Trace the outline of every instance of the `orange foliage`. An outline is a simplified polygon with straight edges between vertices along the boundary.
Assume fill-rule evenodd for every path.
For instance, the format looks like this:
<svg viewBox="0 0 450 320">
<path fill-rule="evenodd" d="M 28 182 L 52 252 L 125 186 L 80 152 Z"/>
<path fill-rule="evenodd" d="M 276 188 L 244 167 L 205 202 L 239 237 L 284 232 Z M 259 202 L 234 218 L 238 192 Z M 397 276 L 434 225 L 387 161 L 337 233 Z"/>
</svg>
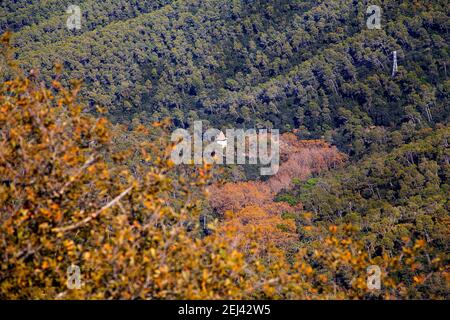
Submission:
<svg viewBox="0 0 450 320">
<path fill-rule="evenodd" d="M 279 215 L 269 214 L 263 208 L 256 206 L 248 206 L 236 213 L 229 211 L 226 212 L 224 224 L 220 227 L 219 231 L 231 228 L 234 230 L 234 241 L 239 244 L 238 248 L 246 254 L 250 251 L 252 244 L 256 243 L 258 244 L 256 252 L 260 253 L 265 250 L 271 245 L 276 247 L 285 249 L 292 245 L 297 238 L 295 222 L 291 219 L 282 219 Z"/>
<path fill-rule="evenodd" d="M 281 136 L 280 143 L 280 152 L 283 162 L 280 166 L 278 173 L 264 182 L 257 181 L 230 183 L 220 186 L 215 185 L 210 188 L 211 195 L 210 200 L 211 206 L 220 213 L 229 212 L 225 217 L 225 226 L 234 228 L 236 236 L 245 248 L 252 240 L 256 240 L 259 244 L 258 252 L 266 250 L 269 243 L 278 247 L 286 247 L 296 239 L 295 226 L 293 220 L 281 220 L 281 213 L 291 213 L 301 210 L 301 204 L 294 207 L 285 202 L 274 202 L 273 200 L 277 193 L 291 188 L 293 178 L 305 179 L 314 173 L 328 169 L 341 163 L 345 160 L 345 156 L 335 148 L 320 140 L 302 141 L 292 134 L 286 133 Z"/>
<path fill-rule="evenodd" d="M 267 202 L 272 200 L 274 195 L 265 183 L 258 181 L 252 181 L 248 182 L 228 183 L 222 186 L 213 186 L 210 188 L 211 196 L 211 205 L 216 209 L 220 210 L 222 213 L 228 210 L 236 211 L 246 206 L 251 205 L 260 206 Z"/>
<path fill-rule="evenodd" d="M 302 140 L 298 140 L 296 136 L 290 133 L 286 133 L 281 136 L 280 143 L 280 154 L 283 161 L 276 175 L 269 178 L 266 182 L 256 181 L 246 182 L 228 183 L 222 186 L 212 186 L 210 190 L 211 194 L 211 204 L 213 208 L 222 213 L 228 210 L 236 211 L 249 206 L 256 206 L 263 207 L 266 212 L 276 214 L 282 213 L 284 211 L 293 211 L 285 204 L 273 203 L 273 199 L 278 193 L 284 189 L 288 190 L 291 186 L 292 178 L 306 179 L 311 175 L 338 165 L 345 160 L 345 156 L 334 147 L 329 145 L 325 141 L 315 140 L 308 141 Z"/>
</svg>

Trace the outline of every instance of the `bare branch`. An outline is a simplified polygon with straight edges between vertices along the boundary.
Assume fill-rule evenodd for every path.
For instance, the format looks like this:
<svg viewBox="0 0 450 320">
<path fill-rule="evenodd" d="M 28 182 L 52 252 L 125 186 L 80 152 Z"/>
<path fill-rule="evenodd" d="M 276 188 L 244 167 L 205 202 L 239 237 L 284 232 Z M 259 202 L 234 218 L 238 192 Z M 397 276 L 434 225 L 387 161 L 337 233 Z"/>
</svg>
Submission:
<svg viewBox="0 0 450 320">
<path fill-rule="evenodd" d="M 124 191 L 110 202 L 94 213 L 90 215 L 84 219 L 74 224 L 63 227 L 57 228 L 53 228 L 52 231 L 55 232 L 64 232 L 72 230 L 77 228 L 89 222 L 94 219 L 100 214 L 107 209 L 111 207 L 120 201 L 121 197 L 122 198 L 128 193 L 132 190 L 133 186 L 131 186 Z"/>
<path fill-rule="evenodd" d="M 69 181 L 63 186 L 59 192 L 59 195 L 62 195 L 67 187 L 72 183 L 75 179 L 76 178 L 86 169 L 96 160 L 94 155 L 91 155 L 87 161 L 84 164 L 76 173 L 73 177 L 73 179 L 69 179 Z"/>
</svg>

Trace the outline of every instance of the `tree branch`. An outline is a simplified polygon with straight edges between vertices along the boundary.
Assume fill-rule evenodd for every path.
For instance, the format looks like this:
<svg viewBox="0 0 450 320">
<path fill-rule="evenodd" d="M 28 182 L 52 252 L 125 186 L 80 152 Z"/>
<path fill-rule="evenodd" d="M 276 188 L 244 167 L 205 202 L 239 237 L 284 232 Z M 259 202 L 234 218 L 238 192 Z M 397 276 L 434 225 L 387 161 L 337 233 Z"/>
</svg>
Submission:
<svg viewBox="0 0 450 320">
<path fill-rule="evenodd" d="M 116 204 L 122 198 L 128 193 L 132 190 L 133 186 L 131 186 L 124 191 L 110 202 L 97 211 L 93 213 L 84 219 L 74 224 L 63 227 L 57 228 L 53 228 L 52 231 L 55 232 L 64 232 L 72 230 L 77 228 L 89 222 L 97 217 L 102 212 Z"/>
</svg>

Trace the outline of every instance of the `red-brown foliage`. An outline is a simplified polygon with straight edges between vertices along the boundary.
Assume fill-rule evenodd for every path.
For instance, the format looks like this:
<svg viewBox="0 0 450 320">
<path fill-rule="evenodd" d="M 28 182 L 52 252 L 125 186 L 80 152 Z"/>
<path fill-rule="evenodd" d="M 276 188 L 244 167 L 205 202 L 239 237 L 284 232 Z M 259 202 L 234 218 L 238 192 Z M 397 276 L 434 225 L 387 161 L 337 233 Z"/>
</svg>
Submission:
<svg viewBox="0 0 450 320">
<path fill-rule="evenodd" d="M 297 178 L 303 180 L 307 178 L 312 174 L 335 167 L 340 164 L 346 159 L 345 155 L 339 152 L 336 147 L 332 146 L 321 140 L 298 140 L 293 134 L 283 134 L 281 138 L 280 149 L 281 160 L 284 161 L 280 166 L 278 173 L 268 180 L 269 187 L 274 194 L 279 193 L 283 188 L 287 190 L 291 188 L 291 183 L 293 178 Z"/>
<path fill-rule="evenodd" d="M 345 156 L 334 147 L 321 140 L 298 140 L 296 136 L 289 133 L 281 135 L 280 144 L 280 154 L 282 163 L 277 174 L 273 176 L 265 182 L 257 181 L 230 183 L 220 186 L 214 186 L 210 188 L 211 196 L 211 204 L 214 209 L 221 213 L 230 210 L 235 212 L 249 206 L 258 206 L 264 209 L 264 211 L 270 214 L 276 214 L 296 210 L 285 203 L 274 203 L 273 199 L 279 191 L 291 189 L 292 178 L 306 179 L 312 174 L 334 167 L 341 163 L 345 160 Z"/>
<path fill-rule="evenodd" d="M 345 156 L 335 148 L 320 140 L 304 141 L 298 140 L 294 134 L 283 134 L 280 140 L 280 154 L 282 163 L 277 174 L 273 176 L 265 182 L 259 181 L 228 183 L 222 186 L 211 186 L 211 206 L 220 213 L 225 215 L 224 227 L 228 230 L 234 230 L 235 240 L 244 252 L 250 252 L 251 248 L 247 247 L 253 240 L 260 244 L 254 254 L 262 254 L 271 245 L 285 249 L 295 242 L 296 236 L 294 219 L 281 219 L 281 214 L 286 212 L 292 213 L 302 209 L 301 203 L 294 207 L 285 202 L 274 202 L 273 200 L 278 192 L 292 188 L 292 178 L 306 179 L 312 174 L 335 166 L 345 161 Z"/>
</svg>

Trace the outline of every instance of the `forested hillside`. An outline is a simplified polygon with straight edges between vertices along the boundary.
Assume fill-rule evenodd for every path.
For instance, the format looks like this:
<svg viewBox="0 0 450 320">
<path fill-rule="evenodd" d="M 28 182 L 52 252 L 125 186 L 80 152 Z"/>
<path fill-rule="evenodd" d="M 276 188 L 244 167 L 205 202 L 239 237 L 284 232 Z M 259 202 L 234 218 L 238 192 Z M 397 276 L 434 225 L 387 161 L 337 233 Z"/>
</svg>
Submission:
<svg viewBox="0 0 450 320">
<path fill-rule="evenodd" d="M 20 0 L 0 2 L 1 57 L 0 62 L 0 231 L 0 298 L 248 299 L 449 299 L 450 128 L 449 123 L 449 1 L 353 0 L 83 0 L 76 4 L 81 8 L 81 29 L 69 30 L 66 25 L 70 0 Z M 195 120 L 202 120 L 206 127 L 255 129 L 270 128 L 281 130 L 280 169 L 275 175 L 261 178 L 255 165 L 175 165 L 169 156 L 173 146 L 168 134 L 176 128 L 191 129 Z M 83 266 L 85 286 L 78 291 L 65 288 L 67 265 Z M 366 269 L 373 264 L 383 269 L 383 290 L 368 291 Z M 381 28 L 372 30 L 366 25 L 369 4 L 381 7 Z M 394 51 L 399 67 L 394 69 Z"/>
<path fill-rule="evenodd" d="M 85 84 L 84 94 L 91 104 L 106 105 L 114 120 L 125 121 L 133 118 L 157 120 L 168 116 L 175 119 L 177 126 L 188 126 L 193 119 L 207 119 L 216 125 L 272 126 L 286 130 L 299 127 L 312 136 L 337 134 L 335 139 L 343 145 L 349 142 L 357 149 L 366 138 L 360 128 L 373 125 L 393 127 L 410 120 L 428 125 L 447 120 L 449 111 L 445 104 L 447 92 L 448 28 L 447 1 L 418 2 L 404 1 L 383 1 L 382 26 L 381 30 L 369 30 L 366 26 L 367 1 L 229 1 L 213 0 L 209 1 L 152 1 L 136 4 L 132 1 L 104 2 L 99 6 L 95 1 L 86 1 L 79 6 L 86 12 L 81 31 L 70 31 L 65 28 L 65 2 L 48 1 L 44 6 L 25 2 L 19 10 L 3 4 L 9 12 L 3 20 L 3 26 L 15 30 L 14 42 L 19 60 L 26 68 L 37 67 L 49 78 L 55 60 L 62 62 L 68 78 L 81 78 Z M 395 77 L 391 76 L 393 50 L 398 52 L 399 70 Z M 20 24 L 20 14 L 30 16 L 30 11 L 36 22 L 29 19 Z"/>
</svg>

